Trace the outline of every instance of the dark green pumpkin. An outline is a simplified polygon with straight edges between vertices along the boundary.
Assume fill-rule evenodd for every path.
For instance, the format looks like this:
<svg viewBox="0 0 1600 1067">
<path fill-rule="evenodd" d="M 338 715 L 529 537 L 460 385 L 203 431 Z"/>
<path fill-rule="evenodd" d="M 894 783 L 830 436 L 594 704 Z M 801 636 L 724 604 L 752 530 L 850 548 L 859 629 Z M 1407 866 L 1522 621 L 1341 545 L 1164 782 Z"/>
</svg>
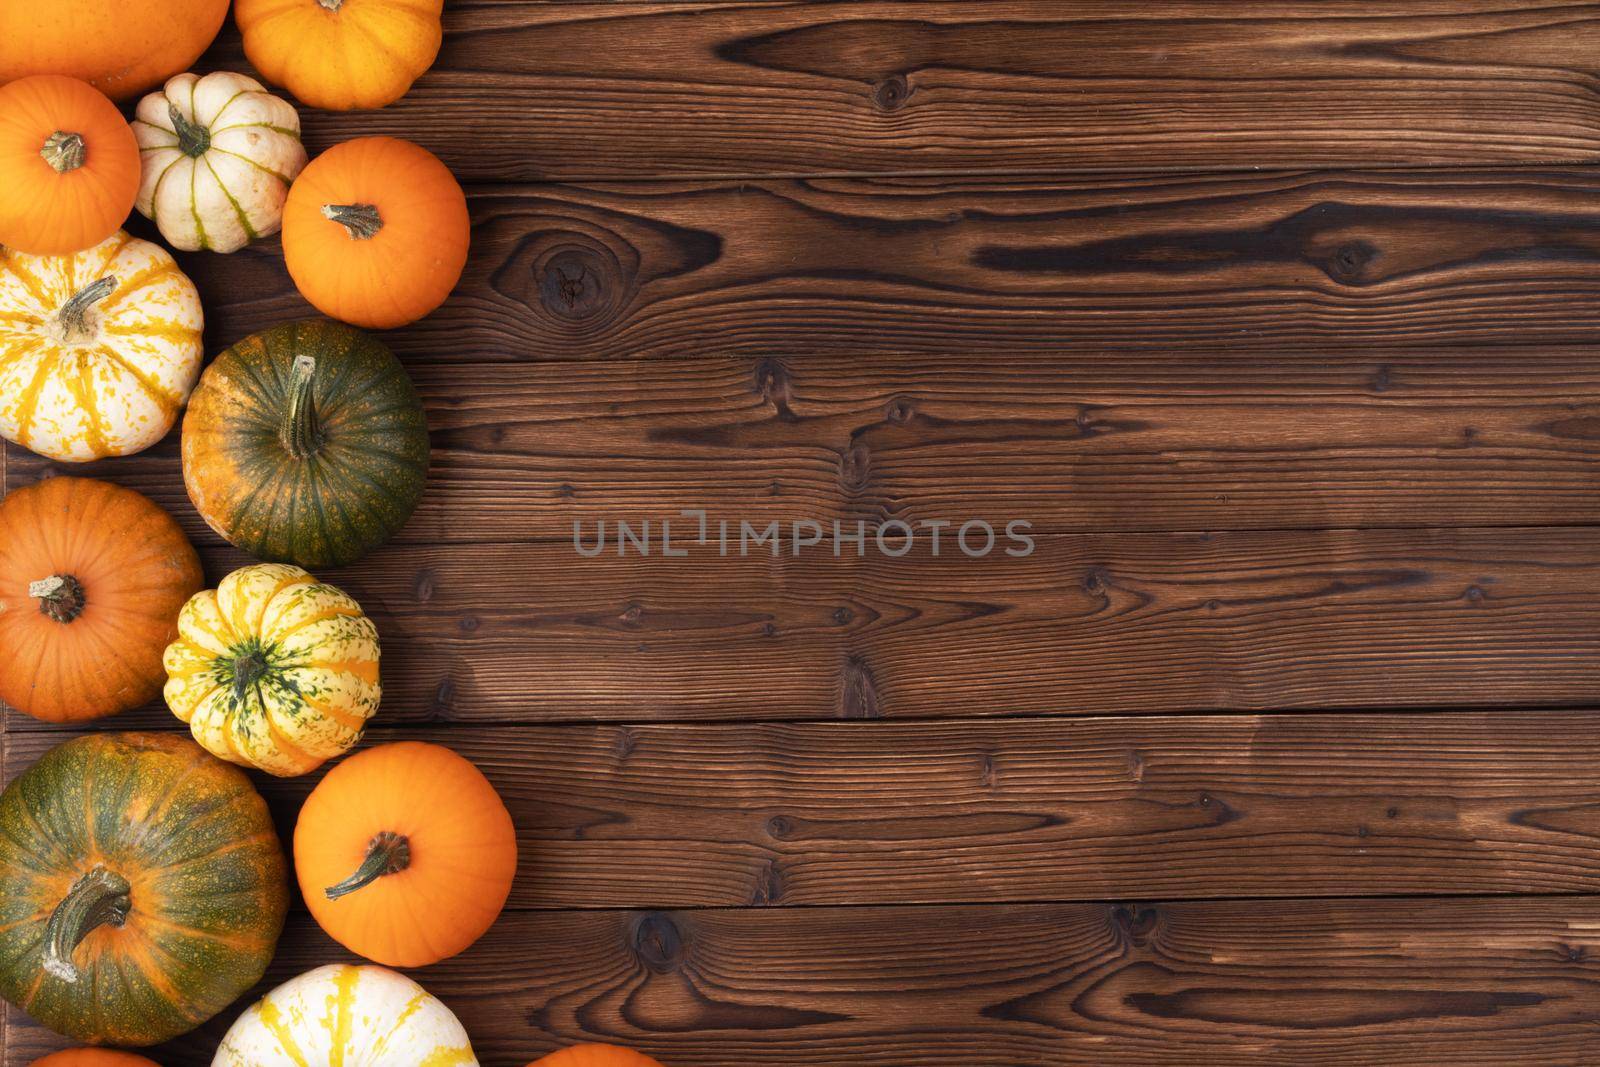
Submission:
<svg viewBox="0 0 1600 1067">
<path fill-rule="evenodd" d="M 287 907 L 286 860 L 264 803 L 244 774 L 178 734 L 102 733 L 69 740 L 46 753 L 0 794 L 0 993 L 45 1025 L 78 1041 L 140 1046 L 156 1044 L 193 1029 L 220 1011 L 259 980 L 272 957 Z"/>
<path fill-rule="evenodd" d="M 356 328 L 324 319 L 280 325 L 247 338 L 221 354 L 204 373 L 191 399 L 183 427 L 183 473 L 192 502 L 208 524 L 231 543 L 263 560 L 313 567 L 352 563 L 392 537 L 410 517 L 422 495 L 430 453 L 423 405 L 403 367 L 383 343 Z"/>
</svg>

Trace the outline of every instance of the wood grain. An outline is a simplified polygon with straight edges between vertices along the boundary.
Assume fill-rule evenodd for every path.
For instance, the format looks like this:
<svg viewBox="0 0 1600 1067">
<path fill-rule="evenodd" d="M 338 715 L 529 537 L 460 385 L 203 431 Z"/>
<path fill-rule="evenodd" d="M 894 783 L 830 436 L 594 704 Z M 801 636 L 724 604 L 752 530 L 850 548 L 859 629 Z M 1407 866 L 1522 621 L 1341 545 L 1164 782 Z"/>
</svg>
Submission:
<svg viewBox="0 0 1600 1067">
<path fill-rule="evenodd" d="M 510 902 L 516 908 L 787 906 L 1182 898 L 1587 893 L 1600 889 L 1600 793 L 1591 770 L 1600 763 L 1600 712 L 1494 714 L 1249 716 L 936 723 L 376 729 L 367 744 L 418 739 L 448 745 L 480 766 L 498 789 L 518 827 L 520 866 Z M 287 841 L 314 776 L 285 780 L 256 776 Z M 8 760 L 19 772 L 44 753 L 59 734 L 13 732 Z"/>
<path fill-rule="evenodd" d="M 1135 4 L 1097 0 L 1016 0 L 546 3 L 529 1 L 448 4 L 445 43 L 435 68 L 400 102 L 376 112 L 310 114 L 305 125 L 313 149 L 374 132 L 416 139 L 436 152 L 466 181 L 852 173 L 1009 172 L 1308 166 L 1593 162 L 1600 157 L 1600 103 L 1595 94 L 1600 28 L 1593 5 L 1569 0 L 1439 0 L 1377 7 L 1359 0 L 1232 5 L 1180 0 Z M 241 65 L 232 34 L 210 56 L 212 66 Z"/>
<path fill-rule="evenodd" d="M 398 539 L 405 544 L 571 540 L 575 522 L 592 532 L 599 521 L 661 522 L 691 508 L 737 523 L 987 521 L 998 529 L 1019 518 L 1042 532 L 1600 523 L 1600 361 L 1576 347 L 1358 353 L 1191 351 L 976 360 L 958 356 L 755 358 L 538 364 L 412 364 L 429 415 L 434 455 L 424 502 Z M 9 477 L 21 485 L 53 472 L 102 477 L 145 491 L 180 519 L 193 540 L 220 544 L 192 508 L 181 484 L 176 433 L 151 452 L 89 465 L 52 464 L 18 449 Z"/>
<path fill-rule="evenodd" d="M 1511 529 L 1039 536 L 1032 555 L 967 558 L 945 535 L 937 558 L 924 537 L 902 558 L 815 548 L 773 558 L 765 546 L 721 557 L 717 543 L 684 547 L 686 558 L 614 554 L 584 560 L 567 544 L 384 549 L 354 567 L 323 574 L 355 596 L 376 619 L 385 649 L 382 721 L 769 720 L 993 717 L 1118 712 L 1139 714 L 1212 709 L 1581 706 L 1600 704 L 1600 538 L 1593 529 Z M 244 560 L 230 551 L 207 556 L 212 579 Z M 168 721 L 160 711 L 115 722 Z M 12 729 L 37 729 L 33 720 L 13 715 Z"/>
<path fill-rule="evenodd" d="M 1133 1067 L 1403 1064 L 1412 1067 L 1586 1067 L 1593 1063 L 1593 1033 L 1600 1002 L 1600 904 L 1594 897 L 1512 901 L 1396 901 L 1090 905 L 507 914 L 487 939 L 462 956 L 418 973 L 418 979 L 459 1013 L 486 1067 L 517 1067 L 560 1044 L 596 1039 L 637 1045 L 673 1067 L 748 1067 L 816 1062 L 845 1067 L 913 1063 L 930 1067 L 1074 1067 L 1086 1063 Z M 300 918 L 292 920 L 270 980 L 345 956 Z M 222 1029 L 221 1022 L 156 1053 L 167 1067 L 206 1064 Z M 60 1041 L 13 1012 L 13 1042 L 4 1063 L 16 1067 Z"/>
<path fill-rule="evenodd" d="M 861 354 L 889 352 L 1079 355 L 1085 364 L 1110 348 L 1173 351 L 1191 345 L 1268 351 L 1289 363 L 1300 348 L 1339 352 L 1423 346 L 1595 342 L 1600 327 L 1600 177 L 1580 169 L 1496 170 L 988 178 L 675 182 L 474 188 L 473 255 L 456 295 L 430 318 L 385 337 L 413 364 L 665 356 Z M 287 277 L 275 240 L 229 256 L 179 256 L 203 291 L 212 350 L 279 321 L 312 314 Z"/>
</svg>

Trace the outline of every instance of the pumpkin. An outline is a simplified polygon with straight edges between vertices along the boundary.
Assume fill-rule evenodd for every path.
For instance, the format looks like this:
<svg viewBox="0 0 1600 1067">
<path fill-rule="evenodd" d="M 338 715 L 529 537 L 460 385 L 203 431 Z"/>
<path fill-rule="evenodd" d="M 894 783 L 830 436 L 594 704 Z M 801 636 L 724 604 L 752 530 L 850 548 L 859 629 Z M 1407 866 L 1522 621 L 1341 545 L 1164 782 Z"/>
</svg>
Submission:
<svg viewBox="0 0 1600 1067">
<path fill-rule="evenodd" d="M 162 83 L 169 76 L 189 68 L 217 36 L 229 7 L 226 0 L 39 0 L 8 0 L 0 5 L 0 85 L 33 74 L 53 73 L 82 78 L 113 99 L 124 100 Z"/>
<path fill-rule="evenodd" d="M 100 92 L 82 80 L 56 75 L 35 75 L 0 86 L 0 190 L 0 244 L 35 255 L 66 255 L 103 242 L 120 228 L 131 211 L 139 187 L 138 144 L 116 107 Z"/>
<path fill-rule="evenodd" d="M 162 90 L 141 99 L 132 125 L 141 153 L 142 178 L 136 205 L 138 212 L 155 221 L 163 237 L 177 249 L 233 252 L 259 237 L 278 232 L 289 186 L 307 162 L 297 112 L 288 103 L 266 92 L 258 81 L 240 74 L 219 72 L 200 77 L 189 72 L 170 79 Z"/>
<path fill-rule="evenodd" d="M 173 425 L 199 374 L 202 357 L 202 315 L 197 291 L 167 252 L 154 244 L 118 233 L 100 245 L 68 257 L 34 257 L 0 247 L 0 436 L 57 461 L 79 462 L 139 452 L 160 440 Z"/>
<path fill-rule="evenodd" d="M 213 1016 L 261 978 L 274 951 L 288 905 L 285 860 L 265 804 L 243 773 L 212 758 L 190 741 L 176 734 L 97 733 L 67 741 L 46 753 L 0 794 L 0 993 L 41 1023 L 78 1041 L 143 1046 L 184 1034 Z"/>
<path fill-rule="evenodd" d="M 442 42 L 442 0 L 237 0 L 234 11 L 248 59 L 269 81 L 285 87 L 306 105 L 333 110 L 382 107 L 404 96 L 414 81 L 433 64 Z"/>
<path fill-rule="evenodd" d="M 14 490 L 0 502 L 0 650 L 0 701 L 45 721 L 75 721 L 115 714 L 154 699 L 163 684 L 162 649 L 176 634 L 175 619 L 183 603 L 204 585 L 200 562 L 174 520 L 140 493 L 101 481 L 60 476 Z"/>
<path fill-rule="evenodd" d="M 551 1053 L 532 1063 L 527 1067 L 663 1067 L 658 1061 L 640 1053 L 615 1046 L 595 1044 L 584 1044 Z"/>
<path fill-rule="evenodd" d="M 464 192 L 444 164 L 422 147 L 395 138 L 367 137 L 341 143 L 310 162 L 292 188 L 284 211 L 283 244 L 286 266 L 299 291 L 312 305 L 331 317 L 375 329 L 394 328 L 419 319 L 443 303 L 460 278 L 468 253 L 470 222 Z"/>
<path fill-rule="evenodd" d="M 465 1029 L 450 1010 L 411 979 L 385 968 L 368 965 L 326 965 L 302 974 L 277 987 L 250 1008 L 228 1030 L 212 1062 L 212 1067 L 305 1067 L 310 1064 L 381 1065 L 385 1067 L 477 1067 Z"/>
<path fill-rule="evenodd" d="M 59 1051 L 34 1061 L 31 1067 L 160 1067 L 153 1060 L 131 1053 L 104 1049 L 82 1048 Z"/>
<path fill-rule="evenodd" d="M 262 559 L 312 566 L 347 565 L 389 539 L 409 518 L 422 495 L 430 447 L 424 411 L 410 379 L 388 348 L 372 337 L 342 324 L 314 320 L 281 325 L 247 338 L 220 355 L 205 372 L 185 418 L 182 443 L 183 474 L 191 500 L 203 519 L 228 541 Z"/>
<path fill-rule="evenodd" d="M 353 746 L 380 702 L 377 630 L 352 598 L 295 566 L 263 563 L 235 570 L 215 589 L 196 593 L 178 615 L 178 638 L 165 650 L 167 704 L 208 751 L 226 760 L 285 777 L 307 773 Z"/>
<path fill-rule="evenodd" d="M 389 966 L 423 967 L 462 952 L 490 928 L 507 900 L 518 860 L 515 830 L 510 816 L 492 785 L 472 763 L 446 747 L 416 741 L 382 745 L 354 755 L 330 771 L 304 803 L 294 832 L 295 869 L 308 907 L 325 932 L 353 952 Z"/>
</svg>

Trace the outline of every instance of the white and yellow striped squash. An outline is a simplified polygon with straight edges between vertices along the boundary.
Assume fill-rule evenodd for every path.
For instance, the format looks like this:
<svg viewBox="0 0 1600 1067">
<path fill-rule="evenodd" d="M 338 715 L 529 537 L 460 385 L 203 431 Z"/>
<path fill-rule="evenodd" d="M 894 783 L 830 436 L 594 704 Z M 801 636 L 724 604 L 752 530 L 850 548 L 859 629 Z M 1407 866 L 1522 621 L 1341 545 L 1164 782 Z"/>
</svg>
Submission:
<svg viewBox="0 0 1600 1067">
<path fill-rule="evenodd" d="M 188 723 L 197 742 L 219 758 L 281 776 L 303 775 L 354 746 L 380 702 L 379 645 L 376 629 L 353 598 L 290 564 L 256 564 L 232 572 L 214 589 L 193 595 L 178 615 L 178 637 L 165 651 L 165 700 L 177 717 Z"/>
<path fill-rule="evenodd" d="M 136 453 L 154 444 L 168 432 L 195 385 L 202 361 L 202 312 L 197 291 L 166 250 L 121 231 L 100 244 L 69 256 L 33 256 L 0 246 L 0 436 L 52 459 L 75 463 Z"/>
<path fill-rule="evenodd" d="M 308 156 L 301 142 L 299 116 L 289 103 L 268 93 L 260 83 L 242 74 L 218 72 L 201 77 L 191 73 L 179 74 L 140 101 L 132 127 L 140 149 L 141 183 L 136 202 L 137 211 L 154 221 L 167 241 L 178 249 L 234 252 L 256 238 L 279 231 L 289 186 L 306 164 Z"/>
<path fill-rule="evenodd" d="M 304 973 L 275 988 L 243 1014 L 228 1031 L 213 1060 L 212 1067 L 317 1067 L 340 1064 L 350 1067 L 474 1067 L 477 1063 L 466 1033 L 455 1014 L 411 979 L 377 965 L 327 965 Z"/>
</svg>

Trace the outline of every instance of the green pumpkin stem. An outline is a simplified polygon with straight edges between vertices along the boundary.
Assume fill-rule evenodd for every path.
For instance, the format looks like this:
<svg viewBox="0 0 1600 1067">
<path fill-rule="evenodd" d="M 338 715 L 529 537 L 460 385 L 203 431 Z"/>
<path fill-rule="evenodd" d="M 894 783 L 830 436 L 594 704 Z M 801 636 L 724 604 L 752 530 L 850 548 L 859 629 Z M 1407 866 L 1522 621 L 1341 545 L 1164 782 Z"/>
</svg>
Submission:
<svg viewBox="0 0 1600 1067">
<path fill-rule="evenodd" d="M 374 836 L 369 844 L 367 854 L 358 869 L 347 879 L 325 889 L 325 895 L 330 900 L 334 900 L 365 887 L 381 877 L 406 870 L 411 864 L 411 852 L 408 837 L 388 831 L 383 831 Z"/>
<path fill-rule="evenodd" d="M 236 702 L 243 702 L 247 694 L 267 671 L 269 667 L 266 655 L 258 649 L 237 656 L 232 662 L 234 698 Z"/>
<path fill-rule="evenodd" d="M 86 604 L 86 595 L 81 583 L 74 575 L 53 575 L 42 580 L 31 582 L 28 587 L 28 595 L 40 601 L 39 608 L 41 613 L 59 623 L 72 623 L 82 612 Z"/>
<path fill-rule="evenodd" d="M 71 958 L 77 946 L 93 930 L 105 924 L 120 926 L 124 923 L 131 907 L 131 884 L 125 879 L 99 864 L 76 881 L 66 895 L 52 912 L 46 926 L 43 965 L 46 972 L 68 983 L 75 983 L 81 975 Z"/>
<path fill-rule="evenodd" d="M 306 355 L 295 356 L 289 388 L 289 402 L 280 433 L 280 441 L 292 457 L 298 460 L 308 459 L 322 447 L 323 439 L 315 408 L 313 388 L 317 359 Z"/>
<path fill-rule="evenodd" d="M 357 204 L 339 205 L 327 204 L 322 207 L 322 214 L 328 219 L 344 226 L 353 240 L 371 239 L 381 230 L 384 224 L 378 208 L 372 204 Z"/>
<path fill-rule="evenodd" d="M 45 141 L 39 153 L 57 174 L 64 174 L 82 167 L 86 161 L 86 144 L 81 134 L 74 132 L 56 131 Z"/>
<path fill-rule="evenodd" d="M 209 129 L 186 118 L 175 105 L 169 104 L 169 119 L 178 137 L 178 149 L 190 158 L 198 158 L 209 150 L 211 141 Z"/>
<path fill-rule="evenodd" d="M 64 336 L 69 340 L 86 339 L 94 333 L 88 319 L 88 313 L 93 306 L 113 293 L 119 284 L 116 276 L 106 276 L 81 289 L 62 305 L 58 313 L 58 319 Z"/>
</svg>

